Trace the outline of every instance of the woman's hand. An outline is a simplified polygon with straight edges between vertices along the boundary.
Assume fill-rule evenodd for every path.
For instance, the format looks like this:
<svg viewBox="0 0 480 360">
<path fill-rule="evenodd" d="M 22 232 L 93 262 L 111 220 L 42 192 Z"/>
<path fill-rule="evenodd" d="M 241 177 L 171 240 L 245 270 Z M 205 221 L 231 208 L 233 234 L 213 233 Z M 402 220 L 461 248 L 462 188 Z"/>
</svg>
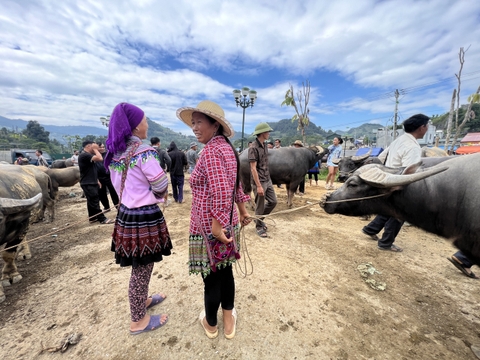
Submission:
<svg viewBox="0 0 480 360">
<path fill-rule="evenodd" d="M 247 225 L 252 221 L 250 216 L 248 212 L 245 212 L 240 214 L 240 222 L 242 226 L 246 226 Z"/>
<path fill-rule="evenodd" d="M 251 219 L 249 214 L 246 209 L 245 203 L 237 203 L 238 208 L 239 212 L 240 222 L 242 226 L 246 226 L 247 225 L 251 222 Z"/>
<path fill-rule="evenodd" d="M 228 233 L 227 229 L 223 229 L 222 227 L 222 232 L 221 230 L 220 234 L 212 234 L 215 238 L 225 244 L 231 243 L 233 240 L 233 238 L 231 234 L 228 234 L 230 237 L 227 238 L 227 233 Z"/>
</svg>

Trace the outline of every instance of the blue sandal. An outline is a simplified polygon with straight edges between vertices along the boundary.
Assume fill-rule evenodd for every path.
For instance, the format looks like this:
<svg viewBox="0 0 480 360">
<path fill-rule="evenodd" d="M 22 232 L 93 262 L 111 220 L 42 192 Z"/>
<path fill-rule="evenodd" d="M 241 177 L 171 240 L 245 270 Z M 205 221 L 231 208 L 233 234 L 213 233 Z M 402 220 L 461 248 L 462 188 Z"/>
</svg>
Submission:
<svg viewBox="0 0 480 360">
<path fill-rule="evenodd" d="M 152 299 L 151 303 L 145 308 L 149 309 L 158 304 L 159 304 L 164 301 L 166 297 L 162 297 L 160 294 L 156 294 L 152 296 L 149 297 Z"/>
<path fill-rule="evenodd" d="M 152 331 L 162 327 L 163 326 L 168 322 L 168 317 L 166 318 L 164 323 L 161 323 L 161 319 L 162 315 L 151 315 L 150 318 L 149 324 L 142 330 L 134 331 L 130 331 L 131 336 L 132 335 L 137 335 L 146 332 Z"/>
</svg>

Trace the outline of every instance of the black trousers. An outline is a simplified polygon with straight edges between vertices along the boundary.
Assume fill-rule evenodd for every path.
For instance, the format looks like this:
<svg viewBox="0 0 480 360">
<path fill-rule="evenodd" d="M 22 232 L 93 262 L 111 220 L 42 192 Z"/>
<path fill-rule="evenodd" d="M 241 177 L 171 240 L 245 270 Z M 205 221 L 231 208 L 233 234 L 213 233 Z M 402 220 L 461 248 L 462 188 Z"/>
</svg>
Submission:
<svg viewBox="0 0 480 360">
<path fill-rule="evenodd" d="M 98 184 L 93 185 L 81 185 L 85 195 L 87 202 L 88 215 L 91 221 L 97 220 L 100 222 L 104 221 L 106 218 L 104 214 L 100 212 L 102 211 L 99 205 L 99 188 Z"/>
<path fill-rule="evenodd" d="M 110 178 L 106 179 L 99 180 L 102 185 L 102 186 L 99 190 L 99 199 L 102 204 L 104 209 L 109 209 L 110 207 L 109 201 L 107 193 L 107 188 L 111 198 L 112 199 L 113 205 L 117 206 L 119 202 L 119 199 L 115 189 L 110 179 Z"/>
<path fill-rule="evenodd" d="M 392 217 L 381 215 L 377 215 L 374 220 L 364 227 L 363 230 L 366 233 L 370 235 L 375 235 L 379 233 L 383 227 L 384 231 L 381 238 L 378 242 L 378 246 L 384 248 L 388 248 L 394 243 L 395 239 L 404 223 L 403 221 L 396 219 Z"/>
<path fill-rule="evenodd" d="M 234 308 L 235 286 L 232 267 L 231 265 L 224 268 L 215 270 L 217 272 L 210 272 L 210 274 L 203 278 L 204 284 L 204 301 L 207 321 L 210 326 L 217 326 L 217 314 L 220 304 L 224 310 L 231 310 Z"/>
</svg>

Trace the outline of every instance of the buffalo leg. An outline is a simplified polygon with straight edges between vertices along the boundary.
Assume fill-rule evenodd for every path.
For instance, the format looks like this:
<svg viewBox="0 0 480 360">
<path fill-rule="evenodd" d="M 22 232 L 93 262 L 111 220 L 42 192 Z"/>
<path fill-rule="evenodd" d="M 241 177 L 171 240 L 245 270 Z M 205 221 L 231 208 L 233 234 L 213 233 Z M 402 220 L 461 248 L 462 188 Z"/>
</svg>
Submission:
<svg viewBox="0 0 480 360">
<path fill-rule="evenodd" d="M 5 264 L 2 270 L 2 286 L 8 286 L 12 284 L 21 281 L 22 277 L 18 272 L 15 262 L 16 255 L 16 251 L 3 251 L 2 254 L 2 258 Z"/>
<path fill-rule="evenodd" d="M 21 260 L 26 260 L 31 259 L 32 256 L 29 245 L 25 240 L 25 238 L 24 238 L 17 248 L 17 254 L 16 259 Z"/>
<path fill-rule="evenodd" d="M 24 229 L 20 235 L 18 237 L 18 245 L 16 249 L 16 259 L 19 260 L 26 260 L 31 259 L 32 255 L 31 254 L 30 248 L 27 242 L 26 241 L 26 235 L 29 229 L 29 223 L 25 222 L 21 224 L 24 228 Z"/>
<path fill-rule="evenodd" d="M 287 193 L 287 206 L 288 208 L 292 208 L 293 204 L 293 200 L 294 194 L 298 185 L 299 184 L 288 183 L 287 185 L 286 183 Z"/>
</svg>

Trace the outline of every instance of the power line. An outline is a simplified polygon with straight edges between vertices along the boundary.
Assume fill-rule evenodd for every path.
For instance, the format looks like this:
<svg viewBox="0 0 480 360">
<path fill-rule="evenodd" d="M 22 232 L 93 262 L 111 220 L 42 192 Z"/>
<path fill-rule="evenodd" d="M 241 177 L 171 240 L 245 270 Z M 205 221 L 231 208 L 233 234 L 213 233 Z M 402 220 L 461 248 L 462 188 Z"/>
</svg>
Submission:
<svg viewBox="0 0 480 360">
<path fill-rule="evenodd" d="M 402 95 L 435 85 L 446 82 L 451 81 L 455 79 L 456 81 L 456 77 L 450 77 L 445 79 L 434 82 L 408 87 L 403 89 L 399 89 L 400 94 Z M 395 96 L 395 91 L 390 91 L 385 93 L 380 94 L 367 98 L 358 100 L 351 102 L 344 106 L 345 107 L 361 103 L 376 101 L 385 99 L 390 98 Z M 461 80 L 464 81 L 474 80 L 475 79 L 480 78 L 480 70 L 472 72 L 462 75 Z"/>
<path fill-rule="evenodd" d="M 431 83 L 422 85 L 419 85 L 403 89 L 401 90 L 406 92 L 417 91 L 415 90 L 438 84 L 444 82 L 451 81 L 452 79 L 453 78 L 450 78 L 446 79 Z M 472 80 L 473 79 L 480 78 L 480 70 L 462 75 L 461 80 L 464 81 Z M 472 75 L 476 75 L 479 74 L 479 76 L 474 76 Z M 454 77 L 455 81 L 458 78 Z"/>
<path fill-rule="evenodd" d="M 404 95 L 438 84 L 454 80 L 450 76 L 449 78 L 434 82 L 421 85 L 418 85 L 398 90 L 399 95 Z M 368 98 L 361 100 L 359 100 L 349 103 L 348 106 L 354 105 L 358 103 L 362 103 L 380 100 L 395 97 L 397 93 L 397 90 L 391 91 Z M 392 116 L 387 117 L 383 117 L 370 119 L 361 120 L 353 122 L 341 124 L 336 124 L 335 127 L 342 127 L 362 123 L 378 120 L 391 120 Z M 462 82 L 476 79 L 480 77 L 480 70 L 472 72 L 462 75 L 461 80 Z M 434 109 L 430 109 L 430 111 L 444 111 L 444 109 L 436 108 Z M 458 78 L 454 77 L 455 81 Z M 348 107 L 346 105 L 342 107 Z M 334 129 L 331 126 L 330 129 Z M 398 98 L 395 100 L 398 101 Z"/>
</svg>

